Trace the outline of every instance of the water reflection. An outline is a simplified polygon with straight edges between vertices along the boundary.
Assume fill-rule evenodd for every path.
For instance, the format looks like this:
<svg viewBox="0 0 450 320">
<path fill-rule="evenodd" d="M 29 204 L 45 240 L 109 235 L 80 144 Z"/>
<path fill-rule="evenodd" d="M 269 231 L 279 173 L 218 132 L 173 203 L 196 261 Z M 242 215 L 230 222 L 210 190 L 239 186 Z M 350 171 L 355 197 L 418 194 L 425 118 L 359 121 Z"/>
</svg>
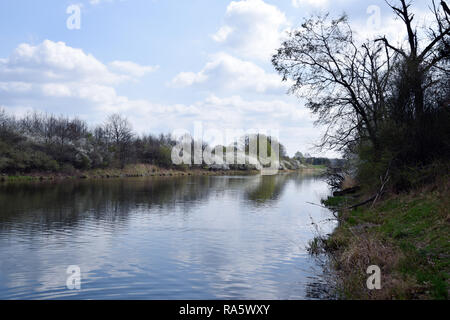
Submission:
<svg viewBox="0 0 450 320">
<path fill-rule="evenodd" d="M 328 192 L 326 185 L 316 177 L 295 174 L 267 177 L 193 177 L 84 181 L 75 181 L 60 183 L 1 185 L 0 193 L 0 299 L 27 298 L 33 299 L 54 298 L 108 299 L 113 298 L 160 299 L 291 299 L 314 298 L 311 289 L 319 283 L 321 267 L 305 253 L 305 244 L 314 235 L 310 220 L 320 221 L 329 217 L 329 213 L 321 208 L 306 205 L 306 201 L 317 201 Z M 82 290 L 73 292 L 66 289 L 66 268 L 70 265 L 80 265 L 82 272 Z M 323 227 L 332 229 L 332 224 Z"/>
</svg>

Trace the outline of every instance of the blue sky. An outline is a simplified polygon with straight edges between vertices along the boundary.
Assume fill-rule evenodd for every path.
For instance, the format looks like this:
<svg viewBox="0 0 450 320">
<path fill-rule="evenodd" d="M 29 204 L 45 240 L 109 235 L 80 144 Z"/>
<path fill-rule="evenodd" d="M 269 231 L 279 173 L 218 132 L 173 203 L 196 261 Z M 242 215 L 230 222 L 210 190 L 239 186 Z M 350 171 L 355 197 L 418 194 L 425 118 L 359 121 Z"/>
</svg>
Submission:
<svg viewBox="0 0 450 320">
<path fill-rule="evenodd" d="M 288 88 L 274 71 L 270 63 L 270 56 L 279 44 L 285 31 L 299 25 L 304 17 L 318 11 L 330 11 L 334 14 L 348 13 L 355 28 L 366 38 L 382 32 L 397 38 L 402 32 L 383 0 L 360 1 L 354 0 L 282 0 L 278 1 L 248 0 L 90 0 L 76 1 L 43 0 L 0 1 L 0 107 L 19 115 L 35 110 L 81 117 L 92 124 L 102 122 L 108 114 L 118 112 L 128 117 L 136 131 L 150 133 L 169 133 L 177 129 L 192 131 L 195 121 L 201 121 L 205 128 L 250 130 L 279 129 L 281 141 L 292 155 L 298 150 L 320 155 L 311 148 L 320 138 L 323 128 L 314 128 L 314 119 L 299 100 L 286 94 Z M 80 30 L 67 29 L 66 22 L 70 15 L 65 12 L 70 5 L 78 5 L 81 10 Z M 380 9 L 380 24 L 368 28 L 367 21 L 372 16 L 370 8 L 375 5 Z M 426 1 L 416 1 L 421 12 L 425 9 Z M 324 155 L 335 156 L 332 151 Z"/>
</svg>

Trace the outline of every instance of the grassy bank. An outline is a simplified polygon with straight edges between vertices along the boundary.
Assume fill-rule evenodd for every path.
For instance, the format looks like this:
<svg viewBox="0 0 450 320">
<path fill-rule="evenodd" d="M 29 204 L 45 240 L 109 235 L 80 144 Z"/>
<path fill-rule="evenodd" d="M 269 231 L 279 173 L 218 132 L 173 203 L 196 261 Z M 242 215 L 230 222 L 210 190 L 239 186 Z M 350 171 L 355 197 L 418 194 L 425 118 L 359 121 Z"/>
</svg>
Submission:
<svg viewBox="0 0 450 320">
<path fill-rule="evenodd" d="M 255 175 L 259 173 L 259 171 L 212 171 L 200 169 L 167 169 L 152 165 L 140 164 L 129 165 L 122 169 L 113 169 L 115 168 L 89 170 L 85 171 L 81 170 L 75 170 L 68 172 L 38 172 L 26 174 L 8 175 L 4 175 L 0 177 L 0 180 L 4 182 L 27 181 L 45 181 L 71 179 L 100 179 L 117 178 L 140 177 L 152 177 L 189 176 L 212 175 Z"/>
<path fill-rule="evenodd" d="M 218 171 L 202 169 L 167 169 L 152 165 L 140 164 L 126 166 L 124 169 L 97 169 L 84 171 L 82 170 L 74 170 L 67 172 L 38 172 L 26 174 L 6 175 L 0 176 L 0 182 L 15 182 L 38 181 L 47 181 L 71 179 L 101 179 L 116 178 L 139 177 L 159 177 L 182 176 L 218 176 L 255 175 L 260 174 L 260 171 L 254 170 L 218 170 Z M 309 166 L 297 171 L 308 172 L 323 172 L 323 167 Z M 294 172 L 292 171 L 280 171 L 281 173 L 286 172 Z"/>
<path fill-rule="evenodd" d="M 316 253 L 324 250 L 329 256 L 338 295 L 344 299 L 449 299 L 450 245 L 450 215 L 448 210 L 450 206 L 449 179 L 445 179 L 443 182 L 408 194 L 388 196 L 374 206 L 370 205 L 351 210 L 341 208 L 347 208 L 360 200 L 350 197 L 331 197 L 323 203 L 330 207 L 338 208 L 339 225 L 334 233 L 324 238 L 317 238 L 311 244 L 310 250 Z M 367 277 L 366 270 L 371 264 L 381 267 L 382 277 L 382 289 L 370 291 L 366 285 Z"/>
</svg>

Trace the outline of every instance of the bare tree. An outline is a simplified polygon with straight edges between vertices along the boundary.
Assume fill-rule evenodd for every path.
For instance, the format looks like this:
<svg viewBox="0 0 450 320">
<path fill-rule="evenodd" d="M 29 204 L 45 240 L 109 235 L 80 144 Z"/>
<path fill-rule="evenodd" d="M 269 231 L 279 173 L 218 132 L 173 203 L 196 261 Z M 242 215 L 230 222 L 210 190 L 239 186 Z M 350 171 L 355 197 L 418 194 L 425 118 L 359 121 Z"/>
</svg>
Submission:
<svg viewBox="0 0 450 320">
<path fill-rule="evenodd" d="M 328 15 L 307 19 L 301 28 L 291 33 L 289 40 L 284 42 L 272 61 L 277 71 L 283 75 L 284 80 L 291 79 L 295 81 L 290 91 L 307 100 L 307 105 L 318 117 L 317 124 L 326 125 L 328 129 L 325 135 L 321 146 L 340 150 L 344 149 L 357 139 L 367 138 L 376 148 L 379 144 L 376 133 L 379 120 L 383 117 L 385 106 L 385 96 L 392 64 L 397 55 L 383 50 L 381 45 L 366 43 L 361 46 L 356 42 L 351 28 L 345 15 L 337 19 L 331 19 Z"/>
<path fill-rule="evenodd" d="M 105 126 L 105 130 L 109 140 L 112 145 L 113 145 L 116 156 L 120 163 L 120 167 L 124 167 L 130 155 L 129 154 L 130 149 L 133 138 L 133 134 L 131 125 L 127 119 L 118 114 L 114 114 L 109 116 L 106 122 Z"/>
<path fill-rule="evenodd" d="M 16 119 L 12 116 L 10 116 L 6 113 L 4 109 L 0 108 L 0 140 L 6 141 L 17 140 L 19 137 L 19 133 L 17 129 Z"/>
<path fill-rule="evenodd" d="M 375 159 L 380 157 L 384 141 L 380 141 L 381 128 L 387 126 L 394 120 L 397 125 L 405 125 L 410 130 L 417 128 L 417 137 L 421 137 L 420 131 L 422 119 L 429 119 L 428 113 L 435 105 L 436 91 L 443 91 L 448 82 L 448 75 L 449 39 L 450 29 L 448 21 L 448 13 L 444 12 L 432 1 L 431 9 L 435 17 L 434 22 L 421 32 L 412 22 L 414 17 L 406 0 L 399 0 L 399 6 L 388 3 L 394 12 L 404 23 L 408 36 L 408 48 L 396 47 L 384 36 L 374 41 L 360 42 L 356 41 L 346 16 L 333 19 L 326 15 L 307 19 L 298 30 L 292 32 L 273 58 L 272 63 L 286 82 L 290 78 L 293 82 L 290 92 L 306 99 L 307 105 L 318 117 L 317 123 L 328 127 L 320 146 L 340 150 L 346 150 L 362 143 L 369 143 L 374 149 Z M 424 140 L 421 145 L 426 145 L 429 141 Z"/>
<path fill-rule="evenodd" d="M 88 131 L 87 126 L 85 122 L 79 119 L 70 119 L 62 116 L 54 120 L 54 134 L 56 142 L 62 150 L 68 146 L 76 146 L 82 139 L 86 137 Z"/>
<path fill-rule="evenodd" d="M 422 120 L 424 113 L 427 113 L 425 102 L 427 90 L 438 85 L 442 85 L 440 79 L 442 75 L 432 76 L 442 72 L 447 73 L 448 69 L 441 65 L 442 61 L 449 58 L 450 50 L 450 38 L 450 26 L 448 12 L 448 7 L 444 1 L 440 2 L 444 11 L 443 13 L 433 0 L 432 3 L 432 11 L 434 15 L 434 25 L 429 26 L 426 31 L 427 35 L 423 35 L 419 31 L 417 26 L 413 24 L 415 16 L 411 11 L 411 4 L 404 0 L 399 0 L 399 4 L 395 5 L 387 2 L 394 12 L 404 23 L 407 33 L 407 48 L 396 46 L 390 43 L 386 37 L 379 38 L 375 41 L 382 42 L 387 50 L 397 53 L 402 57 L 402 64 L 400 65 L 402 81 L 399 85 L 399 89 L 396 105 L 400 108 L 404 108 L 398 113 Z"/>
</svg>

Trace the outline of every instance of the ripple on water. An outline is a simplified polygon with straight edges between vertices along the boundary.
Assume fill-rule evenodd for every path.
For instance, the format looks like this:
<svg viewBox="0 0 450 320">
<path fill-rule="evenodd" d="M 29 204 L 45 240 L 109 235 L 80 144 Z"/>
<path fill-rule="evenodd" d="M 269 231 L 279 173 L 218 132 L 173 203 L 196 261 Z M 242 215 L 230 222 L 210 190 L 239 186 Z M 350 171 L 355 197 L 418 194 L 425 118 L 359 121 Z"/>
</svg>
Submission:
<svg viewBox="0 0 450 320">
<path fill-rule="evenodd" d="M 286 175 L 271 177 L 196 177 L 164 179 L 134 179 L 103 181 L 79 181 L 28 186 L 0 187 L 0 299 L 320 299 L 326 290 L 320 265 L 306 254 L 305 245 L 315 234 L 310 220 L 318 222 L 330 217 L 329 213 L 318 207 L 307 205 L 306 202 L 316 202 L 329 193 L 326 184 L 312 176 Z M 68 265 L 80 265 L 82 281 L 81 291 L 70 291 L 66 287 Z M 333 223 L 321 224 L 323 231 L 328 233 L 334 227 Z"/>
</svg>

